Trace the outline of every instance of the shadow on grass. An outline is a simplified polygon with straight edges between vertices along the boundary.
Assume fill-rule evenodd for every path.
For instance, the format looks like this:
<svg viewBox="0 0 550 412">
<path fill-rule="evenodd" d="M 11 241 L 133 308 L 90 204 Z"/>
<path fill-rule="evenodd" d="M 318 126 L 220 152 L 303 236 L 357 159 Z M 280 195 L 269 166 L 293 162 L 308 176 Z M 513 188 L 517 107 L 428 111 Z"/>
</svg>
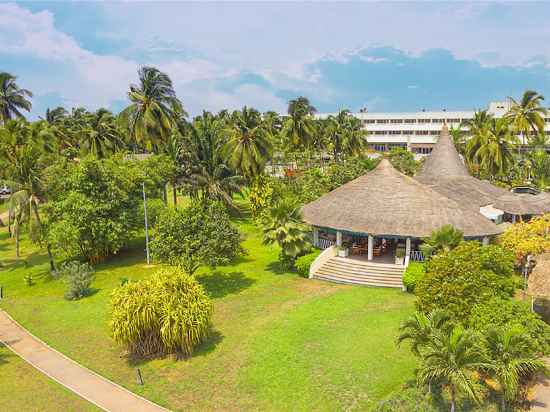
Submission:
<svg viewBox="0 0 550 412">
<path fill-rule="evenodd" d="M 232 272 L 226 273 L 217 271 L 197 275 L 196 278 L 203 286 L 209 295 L 214 298 L 220 298 L 230 294 L 237 293 L 253 285 L 256 281 L 253 279 L 246 277 L 243 272 Z"/>
<path fill-rule="evenodd" d="M 280 262 L 278 261 L 272 261 L 266 266 L 266 270 L 270 271 L 278 275 L 287 274 L 293 273 Z"/>
<path fill-rule="evenodd" d="M 176 361 L 184 361 L 196 357 L 205 356 L 214 351 L 217 346 L 223 341 L 224 337 L 218 330 L 212 329 L 209 332 L 207 339 L 197 346 L 195 348 L 192 355 L 189 357 L 178 357 L 174 354 L 162 354 L 143 357 L 136 356 L 131 354 L 127 355 L 127 362 L 130 367 L 140 367 L 156 359 L 163 358 L 172 358 Z"/>
</svg>

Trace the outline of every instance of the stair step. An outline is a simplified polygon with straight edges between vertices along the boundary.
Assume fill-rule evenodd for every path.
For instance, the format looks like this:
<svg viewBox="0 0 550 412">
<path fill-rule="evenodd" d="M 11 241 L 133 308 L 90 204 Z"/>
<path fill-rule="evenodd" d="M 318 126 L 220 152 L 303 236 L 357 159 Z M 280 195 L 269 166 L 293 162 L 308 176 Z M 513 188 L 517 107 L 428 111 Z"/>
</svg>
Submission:
<svg viewBox="0 0 550 412">
<path fill-rule="evenodd" d="M 314 275 L 335 277 L 339 278 L 343 280 L 347 280 L 359 282 L 370 282 L 368 281 L 383 283 L 393 284 L 398 285 L 402 285 L 402 280 L 395 278 L 389 278 L 381 276 L 355 276 L 347 274 L 343 274 L 335 272 L 329 272 L 320 270 Z"/>
<path fill-rule="evenodd" d="M 330 273 L 340 274 L 344 276 L 354 276 L 359 278 L 378 277 L 389 279 L 398 280 L 402 279 L 402 274 L 392 274 L 373 272 L 366 273 L 357 271 L 348 270 L 326 266 L 325 265 L 317 270 Z"/>
<path fill-rule="evenodd" d="M 402 288 L 402 284 L 392 284 L 383 282 L 367 281 L 359 281 L 339 278 L 339 277 L 323 275 L 317 275 L 317 274 L 313 276 L 316 279 L 329 281 L 337 283 L 348 284 L 353 284 L 367 286 L 383 287 L 398 288 Z"/>
<path fill-rule="evenodd" d="M 359 267 L 355 268 L 356 267 L 350 267 L 338 265 L 333 263 L 328 262 L 322 266 L 323 268 L 332 269 L 332 270 L 344 272 L 356 274 L 361 274 L 367 276 L 375 274 L 381 274 L 389 276 L 397 277 L 401 278 L 404 272 L 405 271 L 393 271 L 381 270 L 367 269 Z"/>
<path fill-rule="evenodd" d="M 396 265 L 386 265 L 358 263 L 354 261 L 346 260 L 338 260 L 334 258 L 327 261 L 326 263 L 330 263 L 342 266 L 358 268 L 370 269 L 375 270 L 396 271 L 396 272 L 405 270 L 404 266 Z"/>
<path fill-rule="evenodd" d="M 403 268 L 403 266 L 389 263 L 379 263 L 368 261 L 350 258 L 344 258 L 335 256 L 329 260 L 340 262 L 344 264 L 353 264 L 372 267 L 377 267 L 398 268 Z"/>
</svg>

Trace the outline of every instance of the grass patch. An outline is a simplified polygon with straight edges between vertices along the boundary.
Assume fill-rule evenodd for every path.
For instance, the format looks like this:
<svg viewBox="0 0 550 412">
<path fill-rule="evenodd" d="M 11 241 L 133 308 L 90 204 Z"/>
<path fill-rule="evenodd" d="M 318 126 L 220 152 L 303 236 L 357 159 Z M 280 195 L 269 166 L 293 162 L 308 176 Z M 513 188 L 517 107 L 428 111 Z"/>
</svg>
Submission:
<svg viewBox="0 0 550 412">
<path fill-rule="evenodd" d="M 305 279 L 281 269 L 277 262 L 278 248 L 261 244 L 261 230 L 246 218 L 236 220 L 245 237 L 243 245 L 249 253 L 232 265 L 215 269 L 202 268 L 196 276 L 214 300 L 213 334 L 188 361 L 175 362 L 171 357 L 134 364 L 121 356 L 121 348 L 111 340 L 108 329 L 110 292 L 119 285 L 121 277 L 136 280 L 146 277 L 159 266 L 144 264 L 143 239 L 137 239 L 131 247 L 96 268 L 95 294 L 78 301 L 63 300 L 65 284 L 49 277 L 46 257 L 25 239 L 21 240 L 23 260 L 15 261 L 14 246 L 5 229 L 0 230 L 0 260 L 3 264 L 0 274 L 0 284 L 4 286 L 5 298 L 0 305 L 32 332 L 58 350 L 95 371 L 139 394 L 174 410 L 303 410 L 366 409 L 391 393 L 412 376 L 415 360 L 405 347 L 398 350 L 394 343 L 400 321 L 414 311 L 412 296 L 393 290 L 339 285 Z M 141 369 L 145 386 L 136 384 L 136 367 Z M 29 272 L 37 283 L 30 287 L 25 284 L 24 278 Z M 0 375 L 12 375 L 13 371 L 0 366 Z M 14 409 L 28 409 L 24 399 Z"/>
<path fill-rule="evenodd" d="M 28 364 L 4 346 L 0 344 L 0 391 L 0 403 L 3 411 L 40 411 L 44 412 L 71 411 L 85 412 L 90 411 L 100 411 L 100 409 L 89 403 L 49 378 Z"/>
</svg>

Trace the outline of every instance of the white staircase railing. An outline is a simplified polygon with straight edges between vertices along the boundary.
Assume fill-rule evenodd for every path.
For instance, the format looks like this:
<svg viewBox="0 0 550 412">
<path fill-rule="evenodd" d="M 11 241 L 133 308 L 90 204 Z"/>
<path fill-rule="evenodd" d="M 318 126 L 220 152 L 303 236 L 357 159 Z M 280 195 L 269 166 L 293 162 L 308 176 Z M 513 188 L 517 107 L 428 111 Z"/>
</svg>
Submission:
<svg viewBox="0 0 550 412">
<path fill-rule="evenodd" d="M 324 265 L 327 261 L 336 256 L 336 247 L 333 245 L 323 251 L 315 260 L 310 266 L 309 274 L 309 278 L 312 278 L 314 274 L 318 271 L 320 267 Z"/>
<path fill-rule="evenodd" d="M 423 253 L 420 251 L 411 251 L 410 256 L 410 260 L 412 261 L 416 261 L 423 262 L 425 259 Z"/>
<path fill-rule="evenodd" d="M 321 238 L 318 239 L 318 244 L 314 246 L 318 247 L 323 250 L 327 249 L 331 247 L 335 244 L 335 242 L 327 239 Z"/>
</svg>

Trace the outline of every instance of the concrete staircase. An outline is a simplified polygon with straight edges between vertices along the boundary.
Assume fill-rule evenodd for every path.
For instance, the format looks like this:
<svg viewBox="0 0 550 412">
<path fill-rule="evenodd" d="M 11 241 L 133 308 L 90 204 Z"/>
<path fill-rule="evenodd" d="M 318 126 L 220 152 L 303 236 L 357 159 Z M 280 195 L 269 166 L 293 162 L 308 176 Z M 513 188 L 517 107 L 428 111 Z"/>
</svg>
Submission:
<svg viewBox="0 0 550 412">
<path fill-rule="evenodd" d="M 312 278 L 341 283 L 383 287 L 403 288 L 402 278 L 404 271 L 404 266 L 387 264 L 374 263 L 355 259 L 336 257 L 332 257 L 314 272 Z"/>
</svg>

